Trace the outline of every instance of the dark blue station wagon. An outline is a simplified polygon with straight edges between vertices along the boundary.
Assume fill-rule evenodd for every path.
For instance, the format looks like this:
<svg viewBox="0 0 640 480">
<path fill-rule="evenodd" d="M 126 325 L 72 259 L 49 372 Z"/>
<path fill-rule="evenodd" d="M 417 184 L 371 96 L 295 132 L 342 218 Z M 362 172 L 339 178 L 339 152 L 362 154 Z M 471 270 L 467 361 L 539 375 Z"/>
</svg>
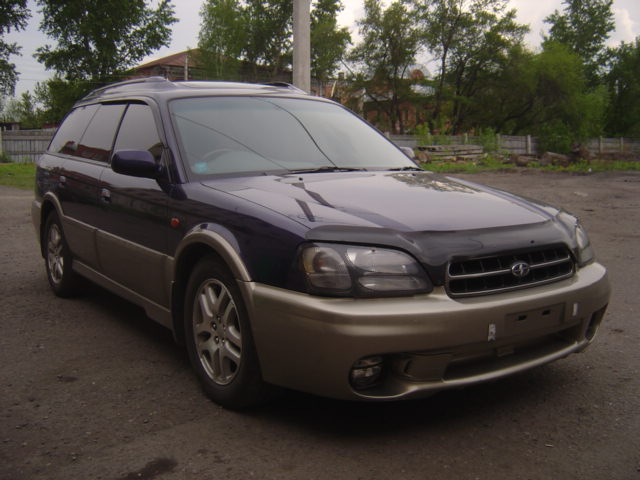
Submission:
<svg viewBox="0 0 640 480">
<path fill-rule="evenodd" d="M 402 151 L 358 117 L 334 102 L 310 96 L 290 86 L 203 82 L 175 82 L 152 78 L 114 84 L 94 91 L 74 106 L 38 163 L 33 218 L 53 293 L 69 297 L 87 279 L 141 306 L 149 316 L 172 330 L 177 341 L 185 345 L 194 369 L 207 395 L 220 404 L 235 409 L 262 402 L 278 386 L 344 399 L 390 400 L 423 396 L 442 389 L 495 379 L 567 356 L 591 344 L 611 295 L 605 269 L 596 262 L 587 236 L 575 217 L 559 209 L 475 184 L 423 171 Z"/>
</svg>

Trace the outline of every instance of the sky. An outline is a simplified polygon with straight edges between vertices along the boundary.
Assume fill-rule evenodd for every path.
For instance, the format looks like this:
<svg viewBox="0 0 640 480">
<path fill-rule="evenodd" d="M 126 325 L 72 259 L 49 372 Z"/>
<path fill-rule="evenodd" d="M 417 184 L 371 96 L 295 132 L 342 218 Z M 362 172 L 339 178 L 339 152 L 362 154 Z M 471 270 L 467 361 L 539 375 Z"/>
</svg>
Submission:
<svg viewBox="0 0 640 480">
<path fill-rule="evenodd" d="M 32 13 L 27 29 L 20 32 L 12 32 L 5 36 L 8 42 L 17 42 L 22 48 L 22 56 L 12 56 L 11 61 L 16 64 L 20 77 L 16 89 L 16 96 L 28 90 L 33 91 L 35 84 L 52 76 L 52 72 L 47 71 L 33 57 L 36 48 L 53 42 L 38 30 L 41 18 L 34 0 L 29 0 L 28 5 Z M 176 16 L 179 20 L 173 27 L 171 46 L 160 49 L 144 59 L 142 63 L 198 46 L 197 37 L 200 25 L 199 13 L 203 0 L 173 0 Z M 530 32 L 526 38 L 527 44 L 534 49 L 540 45 L 542 35 L 547 32 L 548 25 L 544 24 L 543 19 L 557 9 L 562 10 L 562 0 L 509 0 L 510 8 L 517 9 L 517 22 L 530 25 Z M 610 46 L 618 45 L 621 41 L 631 42 L 640 34 L 640 3 L 636 0 L 614 0 L 612 9 L 615 17 L 616 28 L 609 41 Z M 363 0 L 342 0 L 345 8 L 338 18 L 340 24 L 349 27 L 353 40 L 357 40 L 357 27 L 354 21 L 363 16 Z"/>
</svg>

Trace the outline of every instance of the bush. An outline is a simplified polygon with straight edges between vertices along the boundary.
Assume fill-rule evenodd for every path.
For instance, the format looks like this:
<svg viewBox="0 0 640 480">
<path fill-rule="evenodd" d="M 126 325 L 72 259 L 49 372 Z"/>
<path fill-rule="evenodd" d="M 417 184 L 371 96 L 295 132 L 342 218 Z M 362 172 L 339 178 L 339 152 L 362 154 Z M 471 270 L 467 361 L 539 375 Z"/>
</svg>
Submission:
<svg viewBox="0 0 640 480">
<path fill-rule="evenodd" d="M 478 139 L 480 144 L 482 145 L 485 152 L 497 152 L 499 149 L 498 140 L 498 136 L 496 132 L 491 128 L 486 128 L 479 131 Z"/>
<path fill-rule="evenodd" d="M 429 129 L 427 124 L 417 125 L 416 129 L 415 134 L 417 138 L 418 145 L 428 146 L 429 145 L 449 145 L 455 143 L 455 137 L 447 135 L 434 135 L 430 133 Z"/>
<path fill-rule="evenodd" d="M 572 151 L 572 146 L 574 142 L 573 135 L 569 127 L 564 123 L 560 121 L 556 121 L 551 123 L 546 124 L 541 127 L 538 136 L 539 152 L 550 152 L 564 154 L 568 154 Z"/>
</svg>

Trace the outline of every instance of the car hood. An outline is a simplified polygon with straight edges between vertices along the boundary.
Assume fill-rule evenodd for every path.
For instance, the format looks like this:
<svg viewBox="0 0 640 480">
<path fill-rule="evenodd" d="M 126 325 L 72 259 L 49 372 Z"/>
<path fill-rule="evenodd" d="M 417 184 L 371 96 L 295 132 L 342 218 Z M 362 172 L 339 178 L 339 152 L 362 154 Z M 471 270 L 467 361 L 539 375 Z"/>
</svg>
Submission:
<svg viewBox="0 0 640 480">
<path fill-rule="evenodd" d="M 444 232 L 530 225 L 550 221 L 557 211 L 549 207 L 527 201 L 516 196 L 471 183 L 425 172 L 333 172 L 277 176 L 258 176 L 217 179 L 204 182 L 206 186 L 247 200 L 277 212 L 299 222 L 311 229 L 325 226 L 372 227 L 404 232 Z"/>
</svg>

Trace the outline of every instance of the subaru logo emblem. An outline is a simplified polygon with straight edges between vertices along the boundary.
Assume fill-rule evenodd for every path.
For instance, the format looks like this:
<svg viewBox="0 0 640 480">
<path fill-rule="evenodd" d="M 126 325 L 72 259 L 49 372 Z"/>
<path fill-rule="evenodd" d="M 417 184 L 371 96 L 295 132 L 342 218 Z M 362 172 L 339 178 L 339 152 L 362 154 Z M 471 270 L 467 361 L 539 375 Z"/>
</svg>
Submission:
<svg viewBox="0 0 640 480">
<path fill-rule="evenodd" d="M 530 268 L 529 264 L 523 261 L 517 261 L 511 265 L 511 271 L 514 276 L 518 278 L 522 278 L 526 276 L 530 273 Z"/>
</svg>

